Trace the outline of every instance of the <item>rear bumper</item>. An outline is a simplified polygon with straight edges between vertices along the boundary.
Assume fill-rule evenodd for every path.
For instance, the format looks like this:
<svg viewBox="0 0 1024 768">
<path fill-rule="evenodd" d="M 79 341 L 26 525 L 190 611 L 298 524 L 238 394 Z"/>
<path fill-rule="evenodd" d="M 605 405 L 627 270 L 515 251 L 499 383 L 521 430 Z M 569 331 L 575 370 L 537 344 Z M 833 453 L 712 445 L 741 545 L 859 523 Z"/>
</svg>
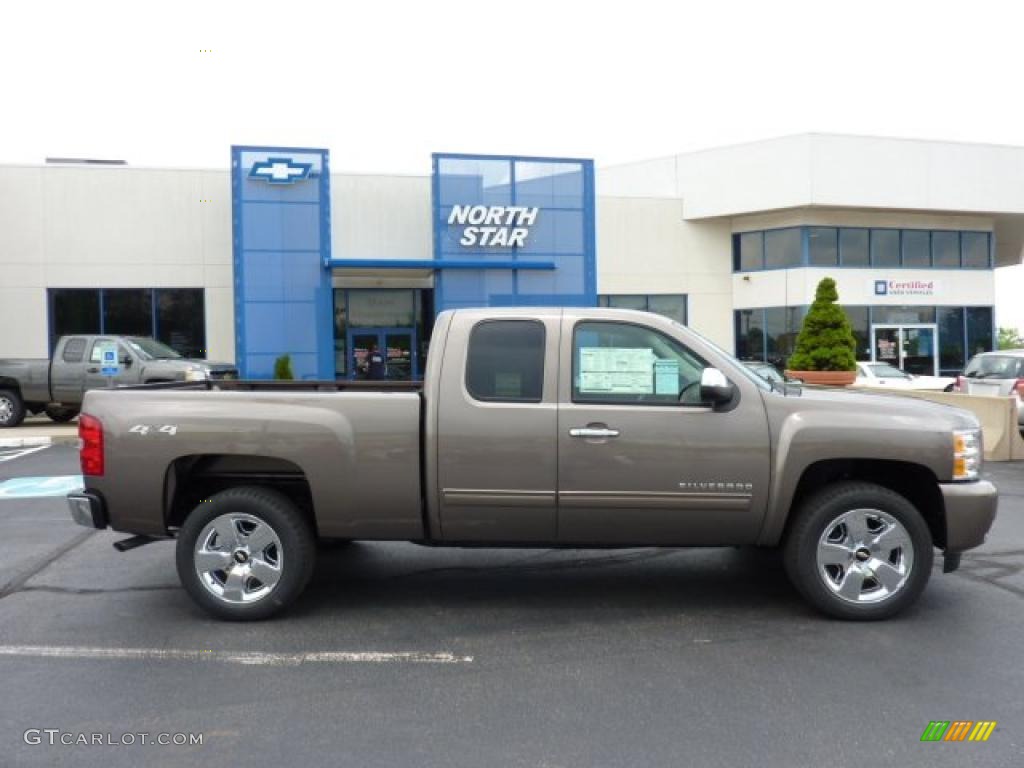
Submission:
<svg viewBox="0 0 1024 768">
<path fill-rule="evenodd" d="M 944 500 L 946 527 L 946 553 L 958 553 L 977 546 L 983 543 L 996 514 L 998 499 L 998 492 L 994 485 L 987 481 L 982 480 L 977 482 L 940 484 L 940 489 Z"/>
<path fill-rule="evenodd" d="M 88 492 L 70 493 L 67 498 L 71 516 L 74 522 L 86 527 L 98 529 L 105 529 L 109 523 L 102 498 L 96 494 Z"/>
</svg>

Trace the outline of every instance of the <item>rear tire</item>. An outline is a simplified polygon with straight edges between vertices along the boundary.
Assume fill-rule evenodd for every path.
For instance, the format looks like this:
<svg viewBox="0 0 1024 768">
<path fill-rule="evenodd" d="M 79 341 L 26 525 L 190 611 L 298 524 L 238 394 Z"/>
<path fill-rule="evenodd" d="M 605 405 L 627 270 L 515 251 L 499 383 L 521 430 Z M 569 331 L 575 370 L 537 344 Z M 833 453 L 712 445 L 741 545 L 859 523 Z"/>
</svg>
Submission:
<svg viewBox="0 0 1024 768">
<path fill-rule="evenodd" d="M 315 538 L 311 527 L 298 508 L 284 495 L 274 490 L 260 487 L 237 487 L 218 493 L 210 501 L 202 503 L 187 517 L 179 533 L 176 550 L 176 565 L 182 585 L 198 605 L 217 618 L 238 621 L 266 619 L 291 605 L 300 595 L 311 578 L 316 555 Z"/>
<path fill-rule="evenodd" d="M 784 546 L 784 564 L 790 580 L 801 595 L 818 610 L 832 617 L 848 620 L 878 620 L 893 616 L 916 601 L 926 585 L 931 573 L 934 554 L 930 531 L 917 509 L 904 497 L 884 487 L 864 482 L 842 482 L 825 487 L 806 499 L 797 512 Z"/>
<path fill-rule="evenodd" d="M 65 423 L 70 421 L 79 415 L 79 408 L 50 405 L 45 406 L 45 414 L 53 421 L 57 423 Z"/>
<path fill-rule="evenodd" d="M 9 389 L 0 389 L 0 428 L 8 428 L 17 426 L 24 420 L 25 414 L 25 406 L 19 392 Z"/>
</svg>

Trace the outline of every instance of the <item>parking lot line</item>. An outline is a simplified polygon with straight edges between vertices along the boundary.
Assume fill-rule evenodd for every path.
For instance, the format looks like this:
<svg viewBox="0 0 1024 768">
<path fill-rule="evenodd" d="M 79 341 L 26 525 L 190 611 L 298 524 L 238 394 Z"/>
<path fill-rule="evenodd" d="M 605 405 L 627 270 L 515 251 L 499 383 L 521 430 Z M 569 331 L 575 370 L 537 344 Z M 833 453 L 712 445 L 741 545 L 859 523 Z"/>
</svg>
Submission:
<svg viewBox="0 0 1024 768">
<path fill-rule="evenodd" d="M 379 664 L 384 663 L 464 664 L 473 662 L 473 656 L 461 656 L 448 652 L 386 652 L 374 651 L 348 652 L 330 651 L 289 653 L 145 648 L 111 648 L 67 646 L 7 645 L 0 647 L 0 657 L 119 660 L 186 661 L 217 662 L 246 665 L 290 667 L 308 663 L 346 664 L 353 663 Z"/>
</svg>

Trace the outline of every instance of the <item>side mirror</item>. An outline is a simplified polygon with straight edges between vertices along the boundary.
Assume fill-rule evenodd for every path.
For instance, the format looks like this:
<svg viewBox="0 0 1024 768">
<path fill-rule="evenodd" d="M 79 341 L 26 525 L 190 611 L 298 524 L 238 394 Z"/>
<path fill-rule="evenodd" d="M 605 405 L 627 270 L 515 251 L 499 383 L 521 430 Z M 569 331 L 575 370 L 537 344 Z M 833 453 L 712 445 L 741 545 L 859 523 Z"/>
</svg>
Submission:
<svg viewBox="0 0 1024 768">
<path fill-rule="evenodd" d="M 718 368 L 708 367 L 702 371 L 700 383 L 700 397 L 703 402 L 709 402 L 715 405 L 726 403 L 733 398 L 735 390 L 734 386 Z"/>
<path fill-rule="evenodd" d="M 120 364 L 122 367 L 129 368 L 133 365 L 133 358 L 128 355 L 122 355 L 120 358 Z"/>
</svg>

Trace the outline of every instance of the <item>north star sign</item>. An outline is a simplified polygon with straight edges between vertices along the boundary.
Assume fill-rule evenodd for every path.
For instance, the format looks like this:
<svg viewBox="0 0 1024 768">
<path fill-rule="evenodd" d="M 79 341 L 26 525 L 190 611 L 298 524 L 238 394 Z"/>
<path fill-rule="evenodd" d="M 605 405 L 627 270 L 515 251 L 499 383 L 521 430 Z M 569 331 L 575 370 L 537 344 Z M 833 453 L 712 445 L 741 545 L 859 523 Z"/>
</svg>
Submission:
<svg viewBox="0 0 1024 768">
<path fill-rule="evenodd" d="M 455 205 L 448 218 L 448 226 L 464 226 L 459 244 L 465 247 L 524 247 L 531 226 L 535 224 L 539 211 L 538 207 L 508 206 Z"/>
<path fill-rule="evenodd" d="M 289 158 L 271 157 L 264 161 L 254 162 L 249 174 L 251 178 L 263 179 L 272 184 L 289 184 L 308 178 L 312 167 L 312 163 L 300 163 Z"/>
</svg>

